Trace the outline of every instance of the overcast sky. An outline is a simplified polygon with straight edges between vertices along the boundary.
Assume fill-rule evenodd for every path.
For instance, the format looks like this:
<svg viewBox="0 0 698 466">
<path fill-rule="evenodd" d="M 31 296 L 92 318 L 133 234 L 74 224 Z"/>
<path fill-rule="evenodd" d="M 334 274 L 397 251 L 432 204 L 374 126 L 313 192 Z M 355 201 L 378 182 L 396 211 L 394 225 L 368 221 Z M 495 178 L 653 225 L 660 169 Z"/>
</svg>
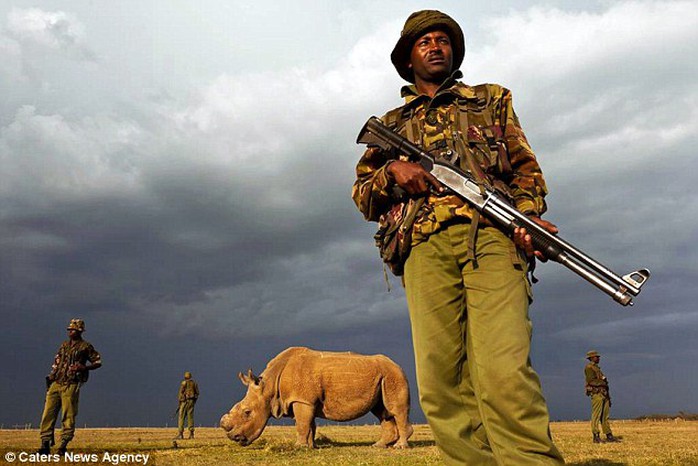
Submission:
<svg viewBox="0 0 698 466">
<path fill-rule="evenodd" d="M 532 360 L 540 375 L 553 419 L 585 419 L 589 411 L 582 372 L 586 350 L 598 349 L 614 395 L 613 417 L 631 417 L 657 412 L 698 411 L 697 292 L 698 193 L 695 186 L 698 115 L 698 1 L 690 1 L 328 1 L 161 1 L 75 2 L 10 0 L 0 4 L 0 316 L 3 326 L 0 396 L 0 425 L 38 424 L 43 404 L 43 381 L 71 317 L 86 319 L 85 337 L 102 353 L 104 363 L 82 392 L 79 426 L 171 425 L 182 372 L 191 371 L 202 388 L 196 422 L 211 426 L 245 393 L 235 374 L 250 368 L 260 373 L 269 359 L 287 346 L 386 354 L 403 366 L 413 385 L 413 421 L 424 422 L 417 400 L 408 316 L 398 279 L 388 293 L 372 237 L 376 226 L 364 221 L 349 197 L 356 163 L 363 150 L 354 141 L 366 118 L 400 105 L 399 88 L 403 85 L 388 58 L 408 14 L 422 8 L 439 8 L 462 25 L 468 44 L 463 68 L 465 83 L 497 82 L 512 90 L 517 113 L 543 168 L 550 191 L 548 219 L 559 225 L 562 236 L 621 275 L 645 266 L 654 274 L 632 308 L 624 308 L 564 268 L 554 263 L 540 265 L 531 316 L 534 323 Z"/>
</svg>

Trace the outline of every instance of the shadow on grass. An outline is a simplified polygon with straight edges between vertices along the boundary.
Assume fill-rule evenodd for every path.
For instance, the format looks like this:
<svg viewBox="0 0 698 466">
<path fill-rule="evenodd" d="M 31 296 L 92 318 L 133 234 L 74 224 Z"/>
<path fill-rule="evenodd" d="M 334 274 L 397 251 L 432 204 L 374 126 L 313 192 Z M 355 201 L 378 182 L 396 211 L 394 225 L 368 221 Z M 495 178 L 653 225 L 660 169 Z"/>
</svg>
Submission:
<svg viewBox="0 0 698 466">
<path fill-rule="evenodd" d="M 90 454 L 94 453 L 100 455 L 104 455 L 105 451 L 123 453 L 127 454 L 132 453 L 132 454 L 153 452 L 166 450 L 175 448 L 171 446 L 153 445 L 144 446 L 128 445 L 117 445 L 119 446 L 109 447 L 88 446 L 82 447 L 69 447 L 67 451 L 72 454 Z M 56 453 L 55 449 L 52 453 Z"/>
<path fill-rule="evenodd" d="M 355 442 L 347 441 L 348 442 L 335 441 L 329 438 L 323 436 L 315 439 L 316 446 L 320 448 L 329 447 L 371 447 L 374 442 L 353 441 Z M 410 448 L 428 447 L 435 446 L 435 442 L 432 440 L 420 440 L 416 441 L 408 441 Z"/>
<path fill-rule="evenodd" d="M 627 463 L 618 462 L 604 459 L 592 459 L 594 460 L 589 460 L 581 462 L 567 463 L 570 466 L 625 466 Z"/>
</svg>

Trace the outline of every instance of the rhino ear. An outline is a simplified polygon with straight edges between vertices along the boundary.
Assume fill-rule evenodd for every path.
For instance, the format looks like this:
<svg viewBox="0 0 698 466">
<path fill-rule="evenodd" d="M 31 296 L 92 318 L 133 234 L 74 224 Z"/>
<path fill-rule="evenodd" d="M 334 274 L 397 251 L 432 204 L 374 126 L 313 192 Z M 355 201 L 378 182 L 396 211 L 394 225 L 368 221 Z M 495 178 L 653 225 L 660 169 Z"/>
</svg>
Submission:
<svg viewBox="0 0 698 466">
<path fill-rule="evenodd" d="M 247 375 L 249 379 L 253 384 L 257 386 L 261 385 L 261 377 L 258 377 L 254 375 L 251 369 L 249 369 Z"/>
<path fill-rule="evenodd" d="M 251 384 L 255 386 L 257 386 L 261 385 L 261 377 L 258 377 L 254 375 L 251 369 L 248 369 L 248 373 L 245 375 L 241 373 L 238 373 L 238 376 L 244 385 L 248 386 Z"/>
<path fill-rule="evenodd" d="M 241 372 L 239 372 L 238 375 L 238 377 L 244 385 L 249 386 L 249 385 L 251 381 L 249 377 L 245 375 Z"/>
</svg>

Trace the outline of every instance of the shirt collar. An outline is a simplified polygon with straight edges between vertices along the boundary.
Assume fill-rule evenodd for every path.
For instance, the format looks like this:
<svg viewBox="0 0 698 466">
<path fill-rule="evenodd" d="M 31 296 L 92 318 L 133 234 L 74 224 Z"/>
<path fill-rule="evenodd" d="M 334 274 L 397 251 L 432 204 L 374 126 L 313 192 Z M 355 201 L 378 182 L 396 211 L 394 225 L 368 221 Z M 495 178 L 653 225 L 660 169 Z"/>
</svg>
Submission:
<svg viewBox="0 0 698 466">
<path fill-rule="evenodd" d="M 460 70 L 456 70 L 447 78 L 444 81 L 437 91 L 437 95 L 444 93 L 450 93 L 467 99 L 471 99 L 476 97 L 474 92 L 471 87 L 464 84 L 458 81 L 456 81 L 464 76 Z M 428 98 L 427 96 L 418 92 L 415 84 L 403 86 L 401 89 L 401 95 L 405 100 L 406 104 L 410 104 L 416 100 L 420 100 L 424 98 Z"/>
</svg>

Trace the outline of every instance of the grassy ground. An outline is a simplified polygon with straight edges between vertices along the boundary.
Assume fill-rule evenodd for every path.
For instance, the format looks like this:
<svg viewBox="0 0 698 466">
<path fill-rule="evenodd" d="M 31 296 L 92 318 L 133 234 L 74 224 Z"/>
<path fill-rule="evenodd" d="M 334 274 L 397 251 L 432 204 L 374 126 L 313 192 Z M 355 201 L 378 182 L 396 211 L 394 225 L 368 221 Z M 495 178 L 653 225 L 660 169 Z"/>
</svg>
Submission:
<svg viewBox="0 0 698 466">
<path fill-rule="evenodd" d="M 397 466 L 442 465 L 428 426 L 422 425 L 415 426 L 415 433 L 410 440 L 411 448 L 407 450 L 379 449 L 370 446 L 379 436 L 379 426 L 333 426 L 318 426 L 317 441 L 319 449 L 312 451 L 294 446 L 295 432 L 293 427 L 269 426 L 258 440 L 248 447 L 241 447 L 228 440 L 221 429 L 197 428 L 195 440 L 179 440 L 173 443 L 174 430 L 161 428 L 138 428 L 78 429 L 75 440 L 70 445 L 72 452 L 96 455 L 85 464 L 109 465 L 116 463 L 102 460 L 104 453 L 117 454 L 150 454 L 148 465 L 164 466 L 243 465 L 328 465 L 374 465 Z M 623 444 L 591 444 L 588 424 L 584 422 L 558 422 L 550 425 L 554 438 L 569 464 L 582 466 L 623 465 L 645 466 L 698 465 L 698 421 L 614 421 L 614 434 L 623 437 Z M 38 445 L 38 432 L 34 430 L 0 430 L 0 464 L 47 464 L 16 460 L 8 463 L 6 453 L 35 452 Z M 119 464 L 144 464 L 122 459 Z"/>
</svg>

